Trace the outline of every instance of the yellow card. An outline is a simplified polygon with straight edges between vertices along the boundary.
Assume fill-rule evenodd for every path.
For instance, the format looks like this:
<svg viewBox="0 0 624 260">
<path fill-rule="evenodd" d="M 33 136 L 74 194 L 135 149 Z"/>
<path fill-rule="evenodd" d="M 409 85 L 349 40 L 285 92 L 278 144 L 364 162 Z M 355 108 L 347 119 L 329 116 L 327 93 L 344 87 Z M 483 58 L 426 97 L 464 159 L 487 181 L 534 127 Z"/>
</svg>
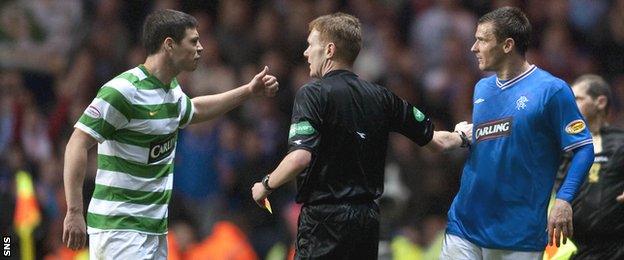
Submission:
<svg viewBox="0 0 624 260">
<path fill-rule="evenodd" d="M 266 199 L 265 197 L 264 201 L 264 205 L 267 210 L 272 214 L 272 210 L 271 205 L 267 197 Z"/>
</svg>

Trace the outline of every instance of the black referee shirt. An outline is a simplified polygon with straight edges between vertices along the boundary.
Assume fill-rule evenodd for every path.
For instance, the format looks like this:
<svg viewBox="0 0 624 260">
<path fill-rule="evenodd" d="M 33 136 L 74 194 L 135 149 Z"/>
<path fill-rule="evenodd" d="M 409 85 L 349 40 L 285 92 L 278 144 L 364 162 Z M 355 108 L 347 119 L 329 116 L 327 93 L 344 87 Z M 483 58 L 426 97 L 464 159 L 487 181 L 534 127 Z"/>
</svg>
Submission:
<svg viewBox="0 0 624 260">
<path fill-rule="evenodd" d="M 394 131 L 402 134 L 421 146 L 426 144 L 432 139 L 434 127 L 429 118 L 416 108 L 400 98 L 386 88 L 364 81 L 352 72 L 344 70 L 336 70 L 328 73 L 321 79 L 303 86 L 297 93 L 295 98 L 289 135 L 289 152 L 299 149 L 304 149 L 312 152 L 312 162 L 297 178 L 297 202 L 315 204 L 371 201 L 381 196 L 383 188 L 385 161 L 389 132 Z"/>
<path fill-rule="evenodd" d="M 604 127 L 600 129 L 603 148 L 602 152 L 595 154 L 594 164 L 591 167 L 586 180 L 581 187 L 578 195 L 572 203 L 573 211 L 574 235 L 575 241 L 582 242 L 599 242 L 601 238 L 608 240 L 619 239 L 617 240 L 624 241 L 624 205 L 616 201 L 616 197 L 624 192 L 624 131 L 620 129 L 612 127 Z"/>
</svg>

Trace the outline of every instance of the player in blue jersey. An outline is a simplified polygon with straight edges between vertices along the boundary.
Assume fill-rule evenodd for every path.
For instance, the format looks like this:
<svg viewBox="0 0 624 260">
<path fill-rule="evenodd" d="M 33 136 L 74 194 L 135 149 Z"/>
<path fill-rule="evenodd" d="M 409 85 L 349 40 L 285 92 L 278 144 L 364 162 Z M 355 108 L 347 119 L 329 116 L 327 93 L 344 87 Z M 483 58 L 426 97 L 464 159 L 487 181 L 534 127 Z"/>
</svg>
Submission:
<svg viewBox="0 0 624 260">
<path fill-rule="evenodd" d="M 479 19 L 475 35 L 477 39 L 471 49 L 476 55 L 480 69 L 497 73 L 476 83 L 473 99 L 473 135 L 469 158 L 464 166 L 460 188 L 448 213 L 448 226 L 440 259 L 541 259 L 546 242 L 559 244 L 561 236 L 564 242 L 572 235 L 572 209 L 570 204 L 593 161 L 594 156 L 591 136 L 575 103 L 574 95 L 566 83 L 527 61 L 525 57 L 531 32 L 531 26 L 526 16 L 517 8 L 503 7 L 486 14 Z M 572 165 L 558 193 L 548 219 L 547 207 L 561 156 L 566 151 L 574 151 Z"/>
</svg>

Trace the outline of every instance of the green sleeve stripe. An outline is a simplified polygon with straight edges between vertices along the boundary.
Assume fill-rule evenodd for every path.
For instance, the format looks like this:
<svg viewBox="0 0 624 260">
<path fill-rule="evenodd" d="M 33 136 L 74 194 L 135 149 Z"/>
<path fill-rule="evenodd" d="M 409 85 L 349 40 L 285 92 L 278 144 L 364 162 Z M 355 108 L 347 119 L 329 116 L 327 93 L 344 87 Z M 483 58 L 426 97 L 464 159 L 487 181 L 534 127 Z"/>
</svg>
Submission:
<svg viewBox="0 0 624 260">
<path fill-rule="evenodd" d="M 127 117 L 116 109 L 115 107 L 111 105 L 106 101 L 96 97 L 85 111 L 84 114 L 92 116 L 97 114 L 97 118 L 102 118 L 112 125 L 117 129 L 119 129 L 126 125 L 129 121 Z"/>
<path fill-rule="evenodd" d="M 150 148 L 150 143 L 160 143 L 176 137 L 177 132 L 172 133 L 163 135 L 147 134 L 142 133 L 127 129 L 119 129 L 116 133 L 111 139 L 120 143 L 128 144 L 145 148 Z"/>
<path fill-rule="evenodd" d="M 128 121 L 132 118 L 132 107 L 130 103 L 123 94 L 116 89 L 112 87 L 104 86 L 98 92 L 96 97 L 101 99 L 107 102 L 123 115 L 125 116 Z"/>
<path fill-rule="evenodd" d="M 116 128 L 105 120 L 101 118 L 96 119 L 89 116 L 85 114 L 84 114 L 79 118 L 79 122 L 86 126 L 97 133 L 105 139 L 110 139 L 110 138 L 116 130 Z"/>
<path fill-rule="evenodd" d="M 123 159 L 119 157 L 100 154 L 98 154 L 98 158 L 97 163 L 98 165 L 98 169 L 111 171 L 122 172 L 134 176 L 144 178 L 166 178 L 169 174 L 173 173 L 173 163 L 162 165 L 149 165 L 137 163 Z"/>
<path fill-rule="evenodd" d="M 133 230 L 154 233 L 165 233 L 167 230 L 167 218 L 159 219 L 123 215 L 115 216 L 110 216 L 91 213 L 87 213 L 87 223 L 89 227 L 106 230 L 110 229 L 125 230 Z"/>
<path fill-rule="evenodd" d="M 191 100 L 188 96 L 184 95 L 184 97 L 186 100 L 186 110 L 184 115 L 181 121 L 180 122 L 180 126 L 183 127 L 187 125 L 191 116 L 192 108 L 192 104 Z"/>
<path fill-rule="evenodd" d="M 166 204 L 170 201 L 171 195 L 171 189 L 164 192 L 149 192 L 125 189 L 123 188 L 112 187 L 104 185 L 96 184 L 95 189 L 93 194 L 93 198 L 110 201 L 128 202 L 137 204 L 148 205 L 157 204 L 161 205 Z"/>
</svg>

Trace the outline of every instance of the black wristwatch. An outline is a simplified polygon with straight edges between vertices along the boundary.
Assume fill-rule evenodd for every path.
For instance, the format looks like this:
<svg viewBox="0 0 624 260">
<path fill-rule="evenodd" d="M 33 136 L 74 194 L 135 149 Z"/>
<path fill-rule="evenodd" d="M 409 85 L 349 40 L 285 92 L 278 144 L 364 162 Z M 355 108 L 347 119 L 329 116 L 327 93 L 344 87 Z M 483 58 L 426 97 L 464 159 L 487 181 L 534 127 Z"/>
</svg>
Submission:
<svg viewBox="0 0 624 260">
<path fill-rule="evenodd" d="M 267 174 L 262 180 L 261 182 L 264 187 L 267 191 L 273 191 L 274 189 L 269 186 L 269 180 L 270 174 Z"/>
<path fill-rule="evenodd" d="M 458 133 L 462 141 L 460 147 L 465 148 L 470 146 L 470 141 L 467 137 L 465 133 L 462 131 L 457 130 L 456 133 Z"/>
</svg>

